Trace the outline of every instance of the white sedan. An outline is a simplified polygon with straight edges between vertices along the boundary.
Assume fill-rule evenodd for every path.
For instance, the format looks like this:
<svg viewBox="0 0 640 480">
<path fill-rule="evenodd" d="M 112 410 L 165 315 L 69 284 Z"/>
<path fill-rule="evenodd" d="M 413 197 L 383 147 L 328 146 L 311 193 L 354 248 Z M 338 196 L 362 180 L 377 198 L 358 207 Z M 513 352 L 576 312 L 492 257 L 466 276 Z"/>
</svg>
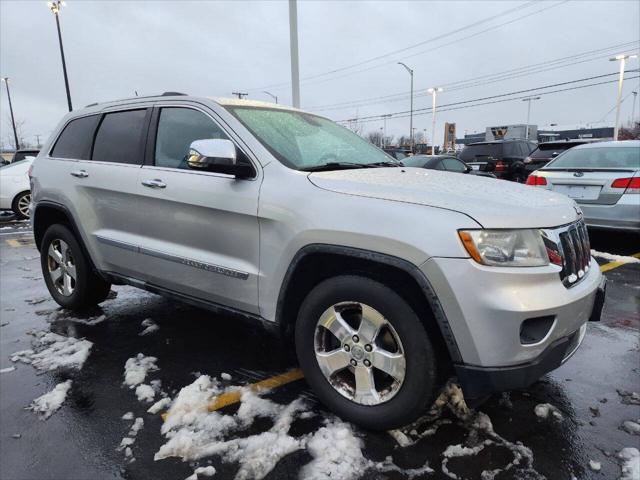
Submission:
<svg viewBox="0 0 640 480">
<path fill-rule="evenodd" d="M 28 171 L 33 161 L 34 157 L 27 157 L 26 159 L 0 167 L 0 210 L 12 210 L 18 218 L 23 219 L 29 218 L 29 205 L 31 201 L 30 182 L 29 183 Z"/>
</svg>

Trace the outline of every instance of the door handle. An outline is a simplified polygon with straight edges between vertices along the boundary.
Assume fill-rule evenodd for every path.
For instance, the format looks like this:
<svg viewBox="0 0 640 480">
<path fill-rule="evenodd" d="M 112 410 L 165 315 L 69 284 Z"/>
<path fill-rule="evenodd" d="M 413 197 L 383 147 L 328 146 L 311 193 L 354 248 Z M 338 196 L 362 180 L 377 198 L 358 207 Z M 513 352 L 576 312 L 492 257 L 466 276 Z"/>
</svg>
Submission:
<svg viewBox="0 0 640 480">
<path fill-rule="evenodd" d="M 152 180 L 147 180 L 140 182 L 145 186 L 151 188 L 165 188 L 166 184 L 160 180 L 158 179 L 154 179 Z"/>
<path fill-rule="evenodd" d="M 78 171 L 74 171 L 70 172 L 71 175 L 78 178 L 85 178 L 89 176 L 89 174 L 84 170 L 76 170 Z"/>
</svg>

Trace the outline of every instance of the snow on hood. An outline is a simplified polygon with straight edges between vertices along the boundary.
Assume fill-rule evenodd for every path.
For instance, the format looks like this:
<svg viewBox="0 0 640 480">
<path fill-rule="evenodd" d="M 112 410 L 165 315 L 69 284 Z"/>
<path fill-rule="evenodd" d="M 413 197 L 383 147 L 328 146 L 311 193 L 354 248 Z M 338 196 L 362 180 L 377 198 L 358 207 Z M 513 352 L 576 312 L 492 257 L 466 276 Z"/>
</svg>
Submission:
<svg viewBox="0 0 640 480">
<path fill-rule="evenodd" d="M 578 218 L 574 201 L 565 196 L 542 189 L 506 181 L 472 175 L 406 167 L 396 168 L 374 168 L 343 170 L 311 173 L 308 178 L 317 187 L 340 193 L 424 205 L 461 212 L 468 215 L 486 228 L 532 228 L 553 227 L 573 222 Z"/>
</svg>

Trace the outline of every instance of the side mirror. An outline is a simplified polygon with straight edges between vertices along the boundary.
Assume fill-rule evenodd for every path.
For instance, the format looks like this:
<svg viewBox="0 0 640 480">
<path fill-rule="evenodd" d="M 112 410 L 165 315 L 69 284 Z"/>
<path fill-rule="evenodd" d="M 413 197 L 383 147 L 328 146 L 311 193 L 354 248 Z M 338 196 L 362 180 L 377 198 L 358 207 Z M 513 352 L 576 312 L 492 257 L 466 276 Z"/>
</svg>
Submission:
<svg viewBox="0 0 640 480">
<path fill-rule="evenodd" d="M 190 145 L 187 162 L 188 166 L 192 169 L 233 175 L 240 178 L 245 178 L 253 175 L 253 169 L 249 164 L 237 162 L 237 154 L 235 145 L 230 140 L 222 139 L 206 139 L 193 141 Z"/>
</svg>

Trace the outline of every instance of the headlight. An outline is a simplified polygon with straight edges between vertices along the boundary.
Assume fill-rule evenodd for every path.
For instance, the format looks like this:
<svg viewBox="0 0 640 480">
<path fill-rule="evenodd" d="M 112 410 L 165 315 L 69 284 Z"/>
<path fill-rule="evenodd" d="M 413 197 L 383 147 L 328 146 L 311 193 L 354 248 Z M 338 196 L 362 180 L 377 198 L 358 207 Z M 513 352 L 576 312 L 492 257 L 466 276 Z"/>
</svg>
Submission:
<svg viewBox="0 0 640 480">
<path fill-rule="evenodd" d="M 459 232 L 459 236 L 469 254 L 474 260 L 483 265 L 521 267 L 544 266 L 549 264 L 549 259 L 540 232 L 536 230 L 464 230 Z"/>
</svg>

